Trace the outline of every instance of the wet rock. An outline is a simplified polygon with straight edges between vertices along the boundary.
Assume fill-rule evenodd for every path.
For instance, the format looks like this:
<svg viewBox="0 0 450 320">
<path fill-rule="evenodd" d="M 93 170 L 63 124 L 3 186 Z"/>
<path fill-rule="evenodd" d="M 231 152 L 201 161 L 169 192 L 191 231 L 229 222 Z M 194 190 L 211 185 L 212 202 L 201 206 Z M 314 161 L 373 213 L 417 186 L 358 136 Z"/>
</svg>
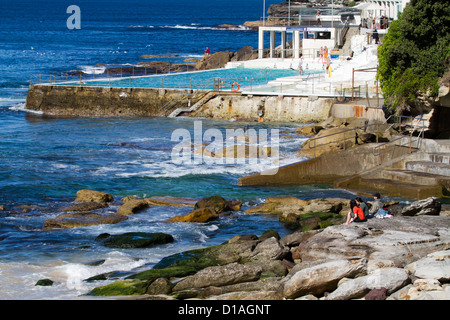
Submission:
<svg viewBox="0 0 450 320">
<path fill-rule="evenodd" d="M 237 210 L 241 210 L 242 202 L 240 201 L 231 201 L 227 200 L 220 196 L 216 195 L 214 196 L 206 197 L 196 202 L 194 206 L 194 210 L 186 214 L 181 216 L 177 216 L 170 219 L 167 221 L 174 222 L 207 222 L 218 219 L 220 213 Z"/>
<path fill-rule="evenodd" d="M 213 208 L 209 207 L 205 208 L 203 208 L 192 211 L 186 214 L 181 216 L 177 216 L 173 217 L 168 220 L 170 222 L 192 222 L 205 223 L 211 221 L 216 220 L 220 217 L 218 215 Z"/>
<path fill-rule="evenodd" d="M 242 202 L 238 200 L 230 200 L 232 201 L 228 201 L 228 205 L 230 210 L 233 211 L 240 211 L 242 207 Z"/>
<path fill-rule="evenodd" d="M 103 192 L 92 190 L 79 190 L 77 193 L 77 198 L 76 196 L 75 202 L 98 202 L 102 203 L 107 202 L 111 202 L 114 200 L 111 194 Z"/>
<path fill-rule="evenodd" d="M 139 212 L 149 207 L 150 206 L 148 202 L 142 199 L 128 199 L 124 204 L 118 207 L 117 212 L 118 214 L 123 215 L 131 215 Z"/>
<path fill-rule="evenodd" d="M 145 198 L 145 199 L 150 205 L 161 206 L 185 207 L 193 207 L 198 200 L 198 199 L 179 197 L 174 197 L 167 196 L 163 197 L 157 197 Z"/>
<path fill-rule="evenodd" d="M 158 268 L 154 269 L 147 270 L 128 276 L 127 279 L 135 279 L 153 281 L 159 278 L 178 278 L 183 277 L 194 274 L 198 269 L 193 265 L 182 265 L 178 266 L 171 266 L 159 269 Z"/>
<path fill-rule="evenodd" d="M 237 241 L 216 246 L 199 249 L 191 250 L 175 254 L 164 258 L 155 265 L 153 269 L 163 269 L 177 267 L 182 267 L 191 270 L 193 269 L 197 271 L 210 266 L 224 265 L 235 262 L 245 263 L 249 261 L 249 257 L 258 242 L 257 240 L 246 240 L 244 241 Z"/>
<path fill-rule="evenodd" d="M 148 281 L 144 281 L 135 279 L 128 279 L 124 280 L 119 280 L 105 286 L 96 287 L 85 295 L 92 296 L 113 296 L 134 295 L 140 295 L 145 294 L 148 287 L 150 283 Z"/>
<path fill-rule="evenodd" d="M 62 208 L 61 211 L 66 212 L 76 211 L 77 212 L 88 212 L 108 207 L 106 203 L 102 202 L 81 202 L 83 203 L 79 203 L 66 207 Z"/>
<path fill-rule="evenodd" d="M 82 227 L 94 225 L 107 224 L 115 224 L 127 219 L 126 217 L 121 215 L 115 214 L 104 214 L 92 213 L 76 212 L 74 213 L 69 213 L 60 215 L 54 218 L 48 219 L 44 222 L 44 230 L 64 229 L 69 228 Z"/>
<path fill-rule="evenodd" d="M 52 286 L 54 282 L 55 281 L 53 281 L 49 279 L 41 279 L 36 282 L 35 286 Z"/>
<path fill-rule="evenodd" d="M 171 235 L 163 233 L 156 233 L 134 232 L 130 232 L 117 235 L 111 235 L 107 233 L 102 234 L 97 237 L 96 240 L 102 242 L 102 244 L 108 247 L 115 248 L 145 248 L 154 247 L 154 246 L 173 242 L 175 240 Z"/>
<path fill-rule="evenodd" d="M 249 208 L 244 212 L 248 214 L 255 213 L 266 213 L 278 215 L 283 215 L 292 212 L 296 214 L 300 214 L 305 206 L 308 205 L 308 201 L 300 199 L 295 197 L 285 196 L 278 197 L 270 197 L 266 199 L 264 204 L 259 206 Z"/>
<path fill-rule="evenodd" d="M 206 197 L 202 199 L 195 204 L 194 209 L 209 208 L 213 208 L 216 213 L 220 213 L 224 211 L 229 211 L 231 210 L 228 201 L 222 197 L 217 195 L 214 196 Z"/>
</svg>

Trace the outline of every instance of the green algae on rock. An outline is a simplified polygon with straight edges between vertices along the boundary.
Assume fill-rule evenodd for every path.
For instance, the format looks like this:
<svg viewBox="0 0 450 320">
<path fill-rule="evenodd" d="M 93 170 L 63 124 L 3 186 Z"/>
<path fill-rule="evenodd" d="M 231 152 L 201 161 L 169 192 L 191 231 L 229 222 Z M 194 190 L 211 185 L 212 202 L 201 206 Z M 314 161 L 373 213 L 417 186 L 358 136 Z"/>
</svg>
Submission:
<svg viewBox="0 0 450 320">
<path fill-rule="evenodd" d="M 101 241 L 105 246 L 113 248 L 146 248 L 151 247 L 162 244 L 170 243 L 174 241 L 174 239 L 171 235 L 163 233 L 157 233 L 135 232 L 130 232 L 117 235 L 111 235 L 107 233 L 100 234 L 96 239 L 97 241 Z"/>
</svg>

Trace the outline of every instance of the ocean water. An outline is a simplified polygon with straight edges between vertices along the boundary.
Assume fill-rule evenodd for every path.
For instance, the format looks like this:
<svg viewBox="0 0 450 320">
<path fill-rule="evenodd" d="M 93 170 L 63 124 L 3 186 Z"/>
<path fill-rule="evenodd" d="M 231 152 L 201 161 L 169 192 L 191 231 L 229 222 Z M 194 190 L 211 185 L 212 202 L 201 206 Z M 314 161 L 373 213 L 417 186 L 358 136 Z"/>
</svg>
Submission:
<svg viewBox="0 0 450 320">
<path fill-rule="evenodd" d="M 189 208 L 151 207 L 116 225 L 104 225 L 53 231 L 43 231 L 44 221 L 61 214 L 61 208 L 71 204 L 79 189 L 93 189 L 111 193 L 116 200 L 129 195 L 142 197 L 163 196 L 199 198 L 218 194 L 228 199 L 242 200 L 244 209 L 271 196 L 292 195 L 307 199 L 322 197 L 352 197 L 350 193 L 325 186 L 261 187 L 237 187 L 237 178 L 266 169 L 298 161 L 295 151 L 299 149 L 304 139 L 292 138 L 292 134 L 299 125 L 275 123 L 245 123 L 204 119 L 106 118 L 52 118 L 44 114 L 23 110 L 31 74 L 47 77 L 75 70 L 84 70 L 87 74 L 100 65 L 124 66 L 139 63 L 143 54 L 179 55 L 175 57 L 154 59 L 180 62 L 189 57 L 201 57 L 207 46 L 212 51 L 237 50 L 246 45 L 257 46 L 257 32 L 240 26 L 244 21 L 261 19 L 263 0 L 213 0 L 206 2 L 200 0 L 104 1 L 20 0 L 10 1 L 0 0 L 0 65 L 2 72 L 0 79 L 0 204 L 5 208 L 0 213 L 0 299 L 88 299 L 80 296 L 94 287 L 106 284 L 113 280 L 90 283 L 82 280 L 101 273 L 118 271 L 117 280 L 131 272 L 149 268 L 164 256 L 186 250 L 219 244 L 238 234 L 260 234 L 269 229 L 277 230 L 281 236 L 289 233 L 275 217 L 264 215 L 246 215 L 241 211 L 207 224 L 166 223 L 168 218 L 189 212 Z M 208 132 L 223 132 L 223 140 L 206 141 L 208 146 L 216 150 L 228 142 L 233 142 L 233 137 L 226 137 L 227 130 L 253 129 L 260 137 L 279 131 L 279 161 L 270 158 L 259 162 L 212 163 L 205 158 L 200 161 L 174 161 L 173 148 L 192 141 L 179 141 L 175 133 L 183 133 L 195 140 L 196 129 L 200 126 L 202 135 Z M 96 242 L 95 237 L 104 232 L 116 234 L 131 231 L 172 233 L 176 242 L 151 249 L 109 249 Z M 70 15 L 65 12 L 72 3 L 81 8 L 81 30 L 68 30 L 66 22 Z M 42 278 L 50 278 L 56 283 L 50 287 L 39 287 L 34 284 Z M 216 26 L 223 23 L 239 25 L 231 30 L 224 30 Z M 116 202 L 104 211 L 113 213 L 120 203 Z M 89 264 L 104 259 L 101 265 Z M 279 2 L 266 0 L 266 5 Z"/>
</svg>

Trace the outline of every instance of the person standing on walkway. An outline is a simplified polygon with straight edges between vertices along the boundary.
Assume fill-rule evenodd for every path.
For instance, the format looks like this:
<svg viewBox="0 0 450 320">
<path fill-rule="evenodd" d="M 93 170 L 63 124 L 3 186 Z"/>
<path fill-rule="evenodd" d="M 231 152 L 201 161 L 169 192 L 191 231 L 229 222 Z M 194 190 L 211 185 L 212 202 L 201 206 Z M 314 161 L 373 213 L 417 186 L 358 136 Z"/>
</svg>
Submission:
<svg viewBox="0 0 450 320">
<path fill-rule="evenodd" d="M 376 27 L 373 32 L 373 36 L 372 34 L 373 39 L 375 42 L 375 44 L 379 44 L 379 37 Z"/>
</svg>

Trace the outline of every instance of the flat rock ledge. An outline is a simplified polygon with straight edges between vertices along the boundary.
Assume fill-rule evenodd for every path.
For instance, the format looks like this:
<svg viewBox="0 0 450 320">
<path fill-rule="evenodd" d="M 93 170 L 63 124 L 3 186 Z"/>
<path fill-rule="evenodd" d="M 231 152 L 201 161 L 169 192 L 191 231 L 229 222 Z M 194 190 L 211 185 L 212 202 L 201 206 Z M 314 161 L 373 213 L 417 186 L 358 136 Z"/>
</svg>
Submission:
<svg viewBox="0 0 450 320">
<path fill-rule="evenodd" d="M 96 288 L 86 295 L 113 296 L 118 299 L 178 300 L 191 299 L 232 300 L 286 300 L 290 299 L 309 300 L 349 300 L 354 299 L 377 300 L 450 300 L 450 250 L 449 246 L 450 232 L 450 217 L 446 215 L 415 215 L 411 216 L 395 216 L 389 219 L 371 219 L 364 223 L 353 223 L 349 225 L 333 225 L 320 230 L 296 231 L 282 238 L 273 230 L 260 236 L 252 235 L 237 235 L 221 245 L 183 252 L 164 258 L 151 269 L 134 274 L 123 280 L 115 281 Z"/>
</svg>

